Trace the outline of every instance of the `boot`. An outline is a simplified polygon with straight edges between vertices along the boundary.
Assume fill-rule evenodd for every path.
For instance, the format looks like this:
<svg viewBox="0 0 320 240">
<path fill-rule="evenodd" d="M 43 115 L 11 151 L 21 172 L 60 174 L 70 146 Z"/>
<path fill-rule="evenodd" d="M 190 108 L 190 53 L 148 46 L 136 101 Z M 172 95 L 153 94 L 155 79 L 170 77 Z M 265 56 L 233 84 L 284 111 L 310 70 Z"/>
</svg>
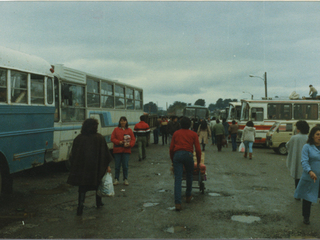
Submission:
<svg viewBox="0 0 320 240">
<path fill-rule="evenodd" d="M 77 215 L 80 216 L 82 215 L 84 206 L 83 203 L 84 205 L 85 195 L 87 193 L 83 192 L 79 192 L 78 202 Z"/>
<path fill-rule="evenodd" d="M 244 158 L 247 158 L 247 152 L 244 153 Z"/>
<path fill-rule="evenodd" d="M 100 196 L 96 194 L 96 204 L 97 208 L 99 208 L 103 206 L 104 204 L 103 205 L 102 200 L 101 196 Z"/>
<path fill-rule="evenodd" d="M 249 153 L 249 158 L 251 161 L 252 157 L 252 153 Z"/>
</svg>

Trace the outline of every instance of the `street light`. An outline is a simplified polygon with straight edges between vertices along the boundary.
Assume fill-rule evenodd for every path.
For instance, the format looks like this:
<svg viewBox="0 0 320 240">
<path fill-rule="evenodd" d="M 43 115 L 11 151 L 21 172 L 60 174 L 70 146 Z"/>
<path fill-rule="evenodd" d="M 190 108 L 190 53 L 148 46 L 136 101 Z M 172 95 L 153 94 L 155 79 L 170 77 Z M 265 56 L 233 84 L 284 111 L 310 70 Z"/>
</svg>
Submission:
<svg viewBox="0 0 320 240">
<path fill-rule="evenodd" d="M 243 93 L 247 93 L 251 95 L 251 100 L 253 100 L 253 94 L 252 94 L 248 92 L 243 91 Z"/>
<path fill-rule="evenodd" d="M 249 77 L 256 77 L 262 79 L 264 81 L 265 89 L 265 98 L 267 98 L 267 74 L 265 71 L 264 77 L 265 78 L 263 78 L 259 76 L 255 76 L 250 74 Z"/>
</svg>

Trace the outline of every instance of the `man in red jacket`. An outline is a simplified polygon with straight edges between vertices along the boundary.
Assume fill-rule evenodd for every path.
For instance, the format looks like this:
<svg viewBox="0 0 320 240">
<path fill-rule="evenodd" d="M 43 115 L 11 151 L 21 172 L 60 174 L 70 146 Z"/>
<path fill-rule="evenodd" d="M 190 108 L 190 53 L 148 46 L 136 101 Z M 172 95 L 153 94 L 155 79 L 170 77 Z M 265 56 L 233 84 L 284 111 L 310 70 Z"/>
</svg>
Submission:
<svg viewBox="0 0 320 240">
<path fill-rule="evenodd" d="M 145 116 L 143 115 L 141 116 L 140 117 L 140 122 L 135 125 L 134 130 L 135 135 L 136 133 L 137 138 L 139 153 L 139 161 L 146 158 L 146 152 L 147 138 L 150 133 L 150 129 L 148 124 L 143 120 L 145 120 Z"/>
<path fill-rule="evenodd" d="M 182 128 L 173 133 L 172 140 L 170 147 L 170 157 L 173 163 L 175 180 L 174 194 L 175 196 L 175 205 L 176 211 L 181 211 L 181 186 L 183 171 L 183 166 L 185 167 L 186 173 L 187 186 L 186 193 L 186 202 L 190 203 L 192 196 L 191 194 L 193 177 L 194 164 L 193 157 L 193 148 L 195 145 L 197 160 L 197 166 L 199 166 L 201 159 L 201 150 L 197 133 L 188 129 L 191 127 L 191 121 L 188 117 L 183 117 L 180 122 Z"/>
</svg>

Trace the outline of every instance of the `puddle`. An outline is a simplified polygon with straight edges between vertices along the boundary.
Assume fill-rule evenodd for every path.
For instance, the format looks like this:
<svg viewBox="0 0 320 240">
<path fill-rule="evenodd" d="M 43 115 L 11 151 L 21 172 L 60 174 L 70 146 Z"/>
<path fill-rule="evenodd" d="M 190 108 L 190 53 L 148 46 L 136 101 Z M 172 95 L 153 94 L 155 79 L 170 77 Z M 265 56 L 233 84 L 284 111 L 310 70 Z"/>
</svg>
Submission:
<svg viewBox="0 0 320 240">
<path fill-rule="evenodd" d="M 217 193 L 208 193 L 208 195 L 214 197 L 218 197 L 222 195 L 218 193 Z"/>
<path fill-rule="evenodd" d="M 144 202 L 143 207 L 152 207 L 160 204 L 158 203 L 145 203 Z"/>
<path fill-rule="evenodd" d="M 172 226 L 164 230 L 165 232 L 172 233 L 177 233 L 181 232 L 186 231 L 187 227 L 185 226 Z"/>
<path fill-rule="evenodd" d="M 252 223 L 256 221 L 260 221 L 262 219 L 259 217 L 254 216 L 240 215 L 233 215 L 231 218 L 231 220 L 245 223 Z"/>
</svg>

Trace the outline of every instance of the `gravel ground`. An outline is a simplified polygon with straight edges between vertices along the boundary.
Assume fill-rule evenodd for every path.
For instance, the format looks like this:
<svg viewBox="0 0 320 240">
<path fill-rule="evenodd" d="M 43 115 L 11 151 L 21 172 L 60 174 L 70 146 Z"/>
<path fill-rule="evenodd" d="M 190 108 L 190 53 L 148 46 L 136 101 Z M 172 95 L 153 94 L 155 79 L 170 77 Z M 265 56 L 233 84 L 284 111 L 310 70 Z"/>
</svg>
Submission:
<svg viewBox="0 0 320 240">
<path fill-rule="evenodd" d="M 76 216 L 77 198 L 77 188 L 66 184 L 68 173 L 65 169 L 63 164 L 50 164 L 23 172 L 14 175 L 14 193 L 10 195 L 3 195 L 0 199 L 0 238 L 7 238 L 118 238 L 320 238 L 319 204 L 313 204 L 310 217 L 311 224 L 307 226 L 302 223 L 301 208 L 301 202 L 293 199 L 294 183 L 285 165 L 286 156 L 277 155 L 272 150 L 264 148 L 254 148 L 253 160 L 243 158 L 241 153 L 231 151 L 231 145 L 218 153 L 216 146 L 207 145 L 205 155 L 205 163 L 207 167 L 207 179 L 204 183 L 206 188 L 203 195 L 199 190 L 197 181 L 193 181 L 193 200 L 188 205 L 183 198 L 182 211 L 178 212 L 171 210 L 174 206 L 173 189 L 173 177 L 170 171 L 169 146 L 151 144 L 147 149 L 147 158 L 141 162 L 138 161 L 138 149 L 134 147 L 129 164 L 129 186 L 119 185 L 115 187 L 115 196 L 102 199 L 105 204 L 101 209 L 95 209 L 95 192 L 87 192 L 83 217 Z"/>
</svg>

